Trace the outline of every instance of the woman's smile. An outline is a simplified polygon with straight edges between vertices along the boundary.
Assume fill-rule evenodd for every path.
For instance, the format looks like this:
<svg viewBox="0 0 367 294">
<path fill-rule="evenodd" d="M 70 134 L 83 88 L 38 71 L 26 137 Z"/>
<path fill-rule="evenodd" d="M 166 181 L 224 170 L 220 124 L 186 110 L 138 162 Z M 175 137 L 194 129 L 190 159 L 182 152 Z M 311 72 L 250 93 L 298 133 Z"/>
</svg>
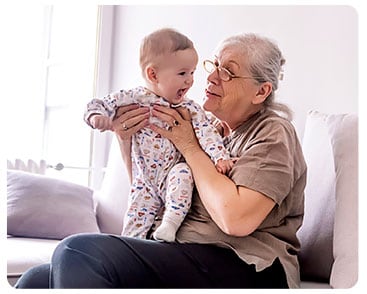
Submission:
<svg viewBox="0 0 367 294">
<path fill-rule="evenodd" d="M 210 98 L 208 99 L 212 98 L 221 97 L 220 95 L 208 90 L 207 88 L 205 91 L 207 98 Z"/>
</svg>

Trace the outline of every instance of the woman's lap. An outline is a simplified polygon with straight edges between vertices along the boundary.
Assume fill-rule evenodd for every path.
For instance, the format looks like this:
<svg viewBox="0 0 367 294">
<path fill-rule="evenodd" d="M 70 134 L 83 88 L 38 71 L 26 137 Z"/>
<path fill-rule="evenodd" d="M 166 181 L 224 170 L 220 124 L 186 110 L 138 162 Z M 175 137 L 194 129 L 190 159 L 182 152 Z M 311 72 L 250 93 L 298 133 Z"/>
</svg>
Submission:
<svg viewBox="0 0 367 294">
<path fill-rule="evenodd" d="M 49 279 L 50 267 L 46 265 L 36 268 L 24 275 L 16 286 L 20 288 L 38 288 L 47 287 L 51 282 L 51 287 L 62 288 L 274 288 L 287 287 L 284 271 L 278 260 L 274 262 L 273 266 L 261 272 L 256 273 L 254 265 L 249 265 L 239 259 L 237 255 L 231 250 L 203 244 L 190 244 L 168 243 L 100 234 L 83 234 L 66 238 L 57 248 L 52 258 L 51 279 Z"/>
<path fill-rule="evenodd" d="M 17 288 L 26 288 L 30 289 L 32 288 L 36 289 L 45 288 L 49 288 L 49 282 L 50 264 L 44 264 L 37 266 L 33 267 L 30 269 L 24 274 L 21 277 L 17 282 L 15 286 Z"/>
</svg>

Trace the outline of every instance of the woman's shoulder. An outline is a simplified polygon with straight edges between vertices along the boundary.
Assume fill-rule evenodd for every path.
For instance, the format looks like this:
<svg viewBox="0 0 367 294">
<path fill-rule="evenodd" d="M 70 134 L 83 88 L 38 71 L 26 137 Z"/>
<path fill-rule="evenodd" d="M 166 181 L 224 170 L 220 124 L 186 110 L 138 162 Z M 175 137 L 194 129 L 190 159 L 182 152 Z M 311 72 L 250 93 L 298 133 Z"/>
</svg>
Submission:
<svg viewBox="0 0 367 294">
<path fill-rule="evenodd" d="M 274 111 L 270 110 L 265 110 L 260 116 L 258 122 L 256 123 L 259 127 L 264 128 L 271 130 L 287 130 L 287 131 L 292 133 L 293 135 L 295 132 L 295 128 L 291 121 L 285 117 L 282 116 Z"/>
<path fill-rule="evenodd" d="M 281 124 L 287 125 L 291 124 L 291 121 L 287 118 L 272 110 L 264 110 L 261 114 L 260 116 L 261 120 L 273 121 L 278 123 Z"/>
<path fill-rule="evenodd" d="M 273 111 L 269 111 L 257 125 L 258 129 L 252 134 L 257 134 L 252 137 L 255 141 L 264 141 L 270 143 L 270 146 L 274 146 L 276 144 L 279 146 L 287 146 L 288 150 L 293 150 L 298 154 L 302 154 L 300 141 L 297 133 L 296 129 L 293 124 L 290 120 L 280 115 Z M 290 148 L 291 145 L 294 148 Z"/>
<path fill-rule="evenodd" d="M 271 142 L 275 141 L 292 142 L 294 143 L 298 140 L 295 129 L 292 123 L 287 119 L 281 116 L 275 112 L 269 110 L 265 110 L 259 113 L 258 113 L 251 118 L 247 121 L 241 126 L 233 132 L 232 137 L 238 141 L 242 141 L 247 146 L 261 142 Z"/>
</svg>

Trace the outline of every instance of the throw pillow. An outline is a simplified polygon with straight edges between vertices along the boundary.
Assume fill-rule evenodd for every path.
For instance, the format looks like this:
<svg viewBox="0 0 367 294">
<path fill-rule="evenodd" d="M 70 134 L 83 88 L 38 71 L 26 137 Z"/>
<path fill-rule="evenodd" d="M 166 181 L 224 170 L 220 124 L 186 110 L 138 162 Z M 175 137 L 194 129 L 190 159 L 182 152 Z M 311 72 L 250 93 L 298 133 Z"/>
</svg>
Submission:
<svg viewBox="0 0 367 294">
<path fill-rule="evenodd" d="M 334 264 L 332 269 L 330 283 L 333 288 L 350 288 L 356 284 L 358 277 L 358 119 L 357 115 L 350 114 L 336 116 L 330 115 L 328 122 L 329 131 L 335 160 L 336 184 L 336 201 L 335 214 L 334 237 Z"/>
<path fill-rule="evenodd" d="M 99 232 L 93 205 L 93 191 L 86 187 L 72 183 L 40 175 L 33 174 L 25 172 L 8 170 L 7 175 L 7 234 L 15 236 L 54 239 L 61 239 L 72 234 L 88 232 Z"/>
<path fill-rule="evenodd" d="M 305 280 L 325 282 L 329 282 L 330 275 L 333 262 L 333 240 L 334 220 L 335 198 L 335 176 L 333 152 L 326 122 L 327 116 L 328 115 L 313 111 L 308 114 L 306 122 L 304 135 L 302 144 L 304 155 L 308 170 L 305 192 L 305 205 L 304 220 L 298 234 L 301 244 L 301 249 L 299 256 L 301 279 Z"/>
</svg>

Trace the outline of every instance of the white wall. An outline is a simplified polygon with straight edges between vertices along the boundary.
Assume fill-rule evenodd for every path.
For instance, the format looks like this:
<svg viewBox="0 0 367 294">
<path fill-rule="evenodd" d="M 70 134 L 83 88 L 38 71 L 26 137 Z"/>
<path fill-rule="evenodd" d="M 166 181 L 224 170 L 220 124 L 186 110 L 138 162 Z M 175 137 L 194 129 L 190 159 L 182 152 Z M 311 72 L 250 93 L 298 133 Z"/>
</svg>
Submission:
<svg viewBox="0 0 367 294">
<path fill-rule="evenodd" d="M 346 6 L 228 6 L 180 6 L 174 5 L 156 6 L 115 6 L 114 38 L 111 73 L 111 90 L 134 87 L 141 81 L 140 70 L 138 63 L 138 56 L 140 41 L 144 36 L 154 30 L 163 26 L 173 27 L 186 34 L 193 40 L 200 56 L 200 62 L 207 57 L 211 58 L 213 50 L 221 39 L 240 32 L 255 32 L 269 37 L 277 42 L 286 59 L 285 76 L 278 92 L 278 99 L 288 104 L 294 111 L 294 123 L 301 138 L 307 112 L 312 109 L 333 113 L 348 112 L 358 113 L 358 30 L 357 13 L 352 7 Z M 188 95 L 199 102 L 202 100 L 206 74 L 199 63 L 195 84 Z"/>
</svg>

